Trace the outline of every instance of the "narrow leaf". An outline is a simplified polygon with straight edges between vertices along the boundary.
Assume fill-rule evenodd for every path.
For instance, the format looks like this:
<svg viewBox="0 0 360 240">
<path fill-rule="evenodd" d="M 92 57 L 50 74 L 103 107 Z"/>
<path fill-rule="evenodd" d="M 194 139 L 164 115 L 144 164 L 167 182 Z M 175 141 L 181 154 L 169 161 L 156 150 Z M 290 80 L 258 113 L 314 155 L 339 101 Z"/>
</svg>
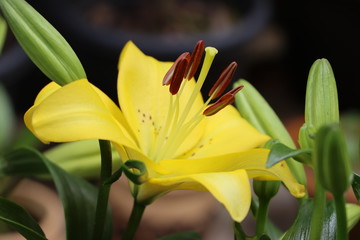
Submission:
<svg viewBox="0 0 360 240">
<path fill-rule="evenodd" d="M 302 201 L 302 203 L 299 209 L 297 217 L 294 223 L 291 227 L 285 234 L 281 240 L 305 239 L 309 239 L 311 223 L 311 219 L 313 210 L 313 199 L 307 199 Z M 321 240 L 336 240 L 336 213 L 334 204 L 332 200 L 328 200 L 326 203 L 325 213 L 323 225 L 323 229 L 321 235 Z M 357 223 L 360 217 L 360 207 L 352 204 L 346 204 L 348 232 Z"/>
<path fill-rule="evenodd" d="M 7 31 L 7 26 L 5 21 L 0 15 L 0 55 L 1 55 L 5 42 Z"/>
<path fill-rule="evenodd" d="M 354 172 L 352 184 L 353 191 L 357 199 L 359 204 L 360 204 L 360 175 L 357 174 L 355 173 Z"/>
<path fill-rule="evenodd" d="M 51 174 L 64 207 L 64 211 L 66 222 L 67 240 L 91 239 L 94 221 L 97 195 L 97 189 L 92 185 L 83 179 L 68 173 L 47 159 L 39 152 L 33 149 L 27 148 L 20 148 L 4 155 L 5 164 L 0 165 L 0 174 L 13 175 L 26 175 Z M 103 240 L 111 239 L 111 217 L 110 212 L 108 212 L 106 225 L 106 229 Z"/>
<path fill-rule="evenodd" d="M 11 102 L 10 98 L 7 93 L 5 88 L 0 84 L 0 117 L 0 152 L 4 149 L 9 146 L 10 139 L 12 134 L 13 134 L 15 120 L 15 116 Z"/>
<path fill-rule="evenodd" d="M 293 158 L 298 161 L 305 164 L 311 164 L 311 154 L 310 156 L 311 151 L 306 149 L 292 149 L 281 143 L 276 143 L 272 146 L 267 162 L 266 167 L 271 167 L 277 163 L 284 160 L 288 158 Z"/>
<path fill-rule="evenodd" d="M 1 220 L 7 223 L 11 226 L 28 240 L 46 240 L 45 234 L 37 223 L 29 213 L 25 209 L 18 205 L 4 198 L 0 197 L 0 220 Z"/>
</svg>

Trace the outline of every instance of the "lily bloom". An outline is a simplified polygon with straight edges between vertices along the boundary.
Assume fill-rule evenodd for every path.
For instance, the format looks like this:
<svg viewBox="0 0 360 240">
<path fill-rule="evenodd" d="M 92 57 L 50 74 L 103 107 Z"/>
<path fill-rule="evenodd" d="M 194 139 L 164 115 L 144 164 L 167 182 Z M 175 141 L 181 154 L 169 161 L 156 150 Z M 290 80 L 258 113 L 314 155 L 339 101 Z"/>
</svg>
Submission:
<svg viewBox="0 0 360 240">
<path fill-rule="evenodd" d="M 241 89 L 235 89 L 223 94 L 224 90 L 228 84 L 234 70 L 234 64 L 224 71 L 210 93 L 209 99 L 204 102 L 200 91 L 212 62 L 217 52 L 216 48 L 206 48 L 203 64 L 197 82 L 193 77 L 200 62 L 204 49 L 202 41 L 197 44 L 192 54 L 187 53 L 180 56 L 175 63 L 159 61 L 141 52 L 132 42 L 128 42 L 121 53 L 119 64 L 118 93 L 119 107 L 105 94 L 85 79 L 77 80 L 62 87 L 53 82 L 47 85 L 38 95 L 33 106 L 25 113 L 25 124 L 42 142 L 65 142 L 89 139 L 98 139 L 109 140 L 117 149 L 123 163 L 130 159 L 143 162 L 148 170 L 141 185 L 131 184 L 133 194 L 137 202 L 147 204 L 170 191 L 184 189 L 208 191 L 225 206 L 233 220 L 240 222 L 245 218 L 250 207 L 251 195 L 250 178 L 265 180 L 281 180 L 295 197 L 302 197 L 305 193 L 304 187 L 295 180 L 285 162 L 279 163 L 271 168 L 266 168 L 266 162 L 269 150 L 260 148 L 270 137 L 260 133 L 245 120 L 231 104 L 235 93 Z M 218 97 L 217 101 L 211 105 L 210 103 Z"/>
</svg>

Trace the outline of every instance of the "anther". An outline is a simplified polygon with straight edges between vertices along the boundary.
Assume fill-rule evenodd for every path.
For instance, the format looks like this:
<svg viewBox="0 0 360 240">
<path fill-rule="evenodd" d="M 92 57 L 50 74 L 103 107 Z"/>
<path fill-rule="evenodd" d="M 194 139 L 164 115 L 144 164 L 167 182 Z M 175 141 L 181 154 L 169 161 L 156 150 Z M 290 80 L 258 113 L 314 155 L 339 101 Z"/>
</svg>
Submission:
<svg viewBox="0 0 360 240">
<path fill-rule="evenodd" d="M 170 86 L 169 90 L 172 95 L 174 95 L 178 92 L 185 75 L 186 71 L 185 71 L 189 63 L 190 54 L 188 53 L 184 53 L 186 54 L 182 54 L 183 56 L 176 64 L 171 81 L 170 82 Z"/>
<path fill-rule="evenodd" d="M 175 73 L 177 66 L 181 60 L 186 59 L 187 61 L 187 65 L 190 59 L 190 53 L 188 52 L 184 52 L 186 53 L 182 53 L 176 60 L 168 71 L 165 75 L 162 84 L 165 85 L 170 85 L 174 78 L 180 76 L 175 76 Z M 184 72 L 182 78 L 184 78 L 185 73 L 186 65 L 183 72 Z"/>
<path fill-rule="evenodd" d="M 225 94 L 220 98 L 213 104 L 204 110 L 203 115 L 207 116 L 211 116 L 215 114 L 224 108 L 228 105 L 232 104 L 235 100 L 234 95 L 238 92 L 243 88 L 243 85 L 241 85 L 231 90 Z"/>
<path fill-rule="evenodd" d="M 203 40 L 199 40 L 196 44 L 191 54 L 191 56 L 190 61 L 186 70 L 186 79 L 191 80 L 189 79 L 193 78 L 200 64 L 204 51 L 205 47 L 204 46 L 204 42 Z"/>
<path fill-rule="evenodd" d="M 222 94 L 228 86 L 230 83 L 232 79 L 237 67 L 237 63 L 236 62 L 232 62 L 221 74 L 220 76 L 211 89 L 208 95 L 213 99 L 215 99 L 222 95 Z"/>
</svg>

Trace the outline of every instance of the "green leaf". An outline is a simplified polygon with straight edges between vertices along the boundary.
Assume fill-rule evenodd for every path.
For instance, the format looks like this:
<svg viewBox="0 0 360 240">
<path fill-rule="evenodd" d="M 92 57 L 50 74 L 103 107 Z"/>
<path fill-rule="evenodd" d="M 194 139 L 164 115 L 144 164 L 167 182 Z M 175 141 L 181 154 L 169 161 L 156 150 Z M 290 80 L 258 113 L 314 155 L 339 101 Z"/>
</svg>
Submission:
<svg viewBox="0 0 360 240">
<path fill-rule="evenodd" d="M 346 204 L 346 208 L 347 222 L 347 228 L 349 232 L 358 222 L 360 218 L 360 207 L 359 205 L 351 204 Z"/>
<path fill-rule="evenodd" d="M 0 83 L 0 137 L 0 152 L 4 149 L 9 146 L 11 136 L 13 133 L 15 120 L 15 116 L 10 99 L 5 89 Z"/>
<path fill-rule="evenodd" d="M 0 220 L 1 220 L 7 223 L 11 226 L 28 240 L 46 240 L 45 234 L 37 223 L 28 212 L 20 206 L 4 198 L 0 197 Z"/>
<path fill-rule="evenodd" d="M 297 218 L 291 228 L 287 231 L 282 240 L 305 239 L 309 239 L 310 232 L 311 220 L 313 209 L 313 199 L 307 199 L 303 200 L 298 212 Z M 323 240 L 328 240 L 335 239 L 336 228 L 335 211 L 333 206 L 327 202 L 326 208 L 326 212 L 324 217 L 323 230 L 321 235 Z"/>
<path fill-rule="evenodd" d="M 7 31 L 7 26 L 5 21 L 0 15 L 0 56 L 2 52 L 2 48 L 3 49 L 5 43 Z"/>
<path fill-rule="evenodd" d="M 288 158 L 293 158 L 298 161 L 305 164 L 310 164 L 311 162 L 311 151 L 306 149 L 292 149 L 281 143 L 275 143 L 272 147 L 268 157 L 266 167 L 269 168 L 276 164 L 277 163 L 284 160 Z"/>
<path fill-rule="evenodd" d="M 359 204 L 360 204 L 360 175 L 359 175 L 355 173 L 354 173 L 353 177 L 352 186 L 354 193 L 357 199 Z"/>
<path fill-rule="evenodd" d="M 68 173 L 47 159 L 39 152 L 33 149 L 27 148 L 19 148 L 9 153 L 4 156 L 4 164 L 0 164 L 0 174 L 11 175 L 23 175 L 27 176 L 31 175 L 46 174 L 50 173 L 55 183 L 56 188 L 63 203 L 66 222 L 67 240 L 91 239 L 95 215 L 97 196 L 97 190 L 94 186 L 82 179 L 74 175 Z M 102 239 L 105 240 L 111 239 L 111 217 L 110 212 L 108 212 L 105 233 Z"/>
<path fill-rule="evenodd" d="M 157 239 L 158 240 L 201 240 L 201 237 L 199 233 L 195 232 L 183 232 L 181 233 L 177 233 L 162 237 Z"/>
<path fill-rule="evenodd" d="M 311 219 L 313 211 L 313 199 L 304 199 L 301 204 L 298 213 L 297 217 L 294 223 L 291 227 L 285 234 L 281 240 L 305 239 L 309 239 L 311 222 Z M 321 235 L 321 240 L 336 240 L 336 215 L 335 208 L 333 200 L 328 200 L 326 203 L 325 213 L 324 217 L 323 228 Z M 360 207 L 352 204 L 346 204 L 347 219 L 348 231 L 350 231 L 355 225 L 358 221 L 360 217 Z"/>
</svg>

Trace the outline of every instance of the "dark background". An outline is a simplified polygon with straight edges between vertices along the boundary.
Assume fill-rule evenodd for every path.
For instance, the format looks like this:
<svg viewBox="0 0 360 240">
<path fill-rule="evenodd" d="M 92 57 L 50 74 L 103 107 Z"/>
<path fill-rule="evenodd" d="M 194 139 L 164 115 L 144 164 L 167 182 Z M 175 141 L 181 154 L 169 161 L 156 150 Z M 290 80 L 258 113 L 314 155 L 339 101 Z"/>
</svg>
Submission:
<svg viewBox="0 0 360 240">
<path fill-rule="evenodd" d="M 283 0 L 266 1 L 262 3 L 270 6 L 267 10 L 267 21 L 252 37 L 237 47 L 236 51 L 226 51 L 218 53 L 220 60 L 216 60 L 208 82 L 215 81 L 218 75 L 230 61 L 235 60 L 240 64 L 235 78 L 244 78 L 251 82 L 265 96 L 281 117 L 286 118 L 303 111 L 307 74 L 313 62 L 319 58 L 328 58 L 333 68 L 337 82 L 340 101 L 340 107 L 341 111 L 358 110 L 360 102 L 356 98 L 358 91 L 357 87 L 360 49 L 359 43 L 360 37 L 359 31 L 360 19 L 360 1 L 307 1 L 291 2 Z M 115 99 L 116 96 L 117 59 L 123 44 L 119 42 L 117 49 L 111 52 L 95 46 L 93 37 L 89 35 L 82 39 L 76 37 L 73 31 L 68 29 L 53 13 L 47 0 L 28 1 L 60 31 L 73 47 L 83 64 L 89 79 L 100 87 Z M 19 72 L 30 73 L 22 77 L 21 84 L 8 84 L 19 112 L 23 112 L 28 108 L 39 89 L 49 81 L 36 69 L 31 67 L 25 67 Z M 66 19 L 68 23 L 76 22 L 73 16 L 65 10 L 58 9 L 58 13 Z M 175 60 L 175 54 L 167 56 L 163 54 L 156 55 L 151 51 L 145 52 L 163 60 Z M 162 45 L 153 47 L 161 49 Z"/>
</svg>

